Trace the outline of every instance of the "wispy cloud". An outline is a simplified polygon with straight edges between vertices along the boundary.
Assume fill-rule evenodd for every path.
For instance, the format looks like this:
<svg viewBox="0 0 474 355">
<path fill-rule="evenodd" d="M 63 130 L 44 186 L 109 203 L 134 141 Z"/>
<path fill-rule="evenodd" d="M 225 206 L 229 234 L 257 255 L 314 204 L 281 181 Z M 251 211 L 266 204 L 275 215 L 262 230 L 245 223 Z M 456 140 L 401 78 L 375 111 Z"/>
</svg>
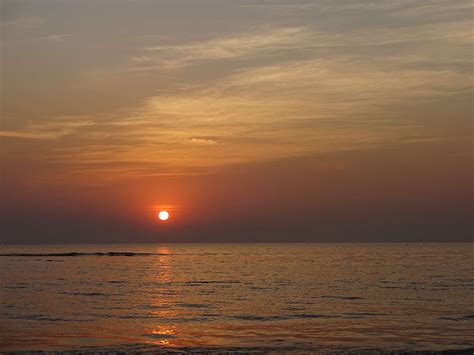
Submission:
<svg viewBox="0 0 474 355">
<path fill-rule="evenodd" d="M 376 58 L 409 59 L 415 56 L 425 56 L 424 60 L 428 63 L 442 59 L 456 56 L 457 51 L 440 53 L 436 50 L 442 45 L 449 47 L 462 46 L 469 46 L 472 39 L 472 22 L 469 18 L 453 19 L 449 17 L 445 20 L 431 21 L 424 21 L 394 28 L 379 26 L 374 28 L 362 26 L 352 29 L 348 34 L 346 29 L 337 29 L 329 30 L 313 25 L 309 26 L 274 28 L 262 27 L 243 33 L 233 33 L 222 37 L 174 45 L 151 46 L 144 48 L 143 54 L 132 57 L 130 71 L 154 71 L 177 70 L 195 64 L 205 65 L 219 61 L 247 60 L 246 65 L 252 65 L 252 61 L 279 62 L 283 57 L 286 61 L 303 57 L 315 57 L 331 59 L 343 58 L 357 60 Z M 403 7 L 385 3 L 382 8 L 389 8 L 392 16 L 399 17 L 400 22 L 409 21 L 408 17 L 414 15 Z M 414 8 L 413 11 L 429 11 L 439 13 L 439 7 L 426 7 Z M 399 51 L 395 56 L 388 57 L 384 48 L 398 47 Z M 380 11 L 379 5 L 369 4 L 352 4 L 344 7 L 375 7 Z M 463 7 L 450 6 L 450 10 L 464 9 L 467 5 Z M 340 5 L 333 8 L 341 10 Z M 394 12 L 395 7 L 398 12 Z"/>
<path fill-rule="evenodd" d="M 20 138 L 23 139 L 54 139 L 54 136 L 46 133 L 38 133 L 22 131 L 2 130 L 0 130 L 0 137 Z"/>
<path fill-rule="evenodd" d="M 138 64 L 143 64 L 152 62 L 154 60 L 151 57 L 147 56 L 139 56 L 135 57 L 132 57 L 131 60 L 133 63 Z"/>
<path fill-rule="evenodd" d="M 279 3 L 267 3 L 259 6 L 279 11 L 278 23 L 244 31 L 220 32 L 219 36 L 185 40 L 181 38 L 174 43 L 168 38 L 139 38 L 139 47 L 128 48 L 124 56 L 102 71 L 91 67 L 86 87 L 113 94 L 143 90 L 136 104 L 118 111 L 87 116 L 54 117 L 25 123 L 23 129 L 2 132 L 5 137 L 52 139 L 43 159 L 65 165 L 74 173 L 90 171 L 119 171 L 123 173 L 156 174 L 203 172 L 223 166 L 296 156 L 376 148 L 393 144 L 431 143 L 443 140 L 443 128 L 429 126 L 430 117 L 420 108 L 446 102 L 447 118 L 456 119 L 455 103 L 463 103 L 472 92 L 472 19 L 462 13 L 473 7 L 464 1 L 452 2 L 431 0 L 422 2 L 390 1 Z M 51 35 L 43 40 L 61 40 L 64 35 Z M 199 72 L 194 72 L 193 65 L 199 65 Z"/>
<path fill-rule="evenodd" d="M 79 116 L 64 116 L 58 117 L 51 118 L 40 123 L 34 122 L 26 124 L 23 130 L 0 130 L 0 136 L 15 138 L 43 139 L 50 140 L 54 140 L 73 133 L 85 127 L 92 126 L 94 122 L 83 117 Z"/>
<path fill-rule="evenodd" d="M 40 37 L 36 38 L 39 40 L 50 41 L 61 41 L 69 35 L 66 34 L 54 34 L 52 35 Z"/>
<path fill-rule="evenodd" d="M 41 27 L 45 23 L 45 19 L 37 17 L 18 17 L 11 19 L 1 19 L 1 26 L 6 28 L 25 32 L 29 31 L 36 30 Z"/>
<path fill-rule="evenodd" d="M 268 52 L 273 52 L 294 46 L 294 44 L 299 42 L 308 35 L 306 29 L 302 27 L 290 27 L 288 28 L 276 28 L 258 29 L 252 32 L 242 33 L 235 34 L 203 41 L 173 45 L 151 46 L 144 49 L 147 53 L 153 54 L 152 65 L 134 69 L 140 70 L 164 68 L 175 69 L 191 64 L 206 61 L 238 59 L 250 57 Z M 147 63 L 151 61 L 147 59 Z"/>
<path fill-rule="evenodd" d="M 388 14 L 398 16 L 408 16 L 412 17 L 421 15 L 428 16 L 438 15 L 445 16 L 456 11 L 472 11 L 472 2 L 468 0 L 447 1 L 441 0 L 427 0 L 414 2 L 411 0 L 398 0 L 400 1 L 386 0 L 373 1 L 371 0 L 363 0 L 355 2 L 339 1 L 308 1 L 302 2 L 269 2 L 258 4 L 249 4 L 241 5 L 242 8 L 246 8 L 254 10 L 259 10 L 276 14 L 283 16 L 290 16 L 299 15 L 303 12 L 330 14 L 347 15 L 353 16 L 361 13 L 376 14 L 381 15 Z"/>
<path fill-rule="evenodd" d="M 194 137 L 188 140 L 188 141 L 192 143 L 197 144 L 212 145 L 217 144 L 217 141 L 213 139 L 209 138 L 196 138 Z"/>
</svg>

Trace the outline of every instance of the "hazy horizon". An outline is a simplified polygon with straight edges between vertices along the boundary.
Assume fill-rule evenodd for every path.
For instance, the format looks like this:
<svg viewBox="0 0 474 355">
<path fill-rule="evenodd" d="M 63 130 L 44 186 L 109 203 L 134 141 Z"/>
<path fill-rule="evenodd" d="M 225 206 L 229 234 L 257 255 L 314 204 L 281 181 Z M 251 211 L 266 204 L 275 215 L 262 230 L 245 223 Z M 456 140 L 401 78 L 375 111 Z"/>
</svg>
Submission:
<svg viewBox="0 0 474 355">
<path fill-rule="evenodd" d="M 170 241 L 172 242 L 160 242 L 148 243 L 132 242 L 128 243 L 124 242 L 97 242 L 75 243 L 66 243 L 62 242 L 56 243 L 19 244 L 12 243 L 2 244 L 0 245 L 6 248 L 25 247 L 52 247 L 59 246 L 57 247 L 72 246 L 107 246 L 111 245 L 118 246 L 158 246 L 175 245 L 179 244 L 184 245 L 213 244 L 256 244 L 260 245 L 283 244 L 391 244 L 396 245 L 403 244 L 401 245 L 432 244 L 472 244 L 472 241 L 444 241 L 439 242 L 425 241 L 405 242 L 401 241 L 397 242 L 387 241 L 339 241 L 331 242 L 318 241 L 300 242 L 296 241 L 266 242 L 268 241 L 260 242 L 249 241 L 245 242 L 235 242 L 231 241 L 225 242 L 176 242 Z M 74 253 L 74 250 L 69 251 Z"/>
</svg>

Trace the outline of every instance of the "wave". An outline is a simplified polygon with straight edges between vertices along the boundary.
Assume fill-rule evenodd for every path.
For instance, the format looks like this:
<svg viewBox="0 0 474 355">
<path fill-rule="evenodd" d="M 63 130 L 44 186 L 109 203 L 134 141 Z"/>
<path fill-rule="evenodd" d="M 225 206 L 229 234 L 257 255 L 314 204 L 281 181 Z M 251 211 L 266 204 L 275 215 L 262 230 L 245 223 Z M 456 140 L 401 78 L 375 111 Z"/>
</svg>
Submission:
<svg viewBox="0 0 474 355">
<path fill-rule="evenodd" d="M 135 256 L 168 256 L 172 254 L 154 253 L 148 253 L 126 252 L 95 252 L 91 253 L 73 252 L 67 253 L 6 253 L 0 254 L 0 257 L 71 257 L 94 256 L 126 256 L 130 257 Z"/>
<path fill-rule="evenodd" d="M 250 315 L 240 315 L 229 317 L 231 319 L 249 321 L 276 321 L 281 320 L 302 319 L 306 319 L 329 318 L 338 318 L 341 316 L 335 315 L 311 314 L 291 314 L 289 315 L 272 315 L 268 316 Z"/>
<path fill-rule="evenodd" d="M 447 316 L 439 317 L 438 319 L 442 320 L 457 321 L 470 321 L 474 320 L 474 315 L 464 315 L 462 316 Z"/>
<path fill-rule="evenodd" d="M 8 318 L 12 319 L 27 320 L 41 321 L 54 322 L 59 322 L 57 321 L 64 322 L 92 322 L 95 320 L 92 318 L 88 318 L 66 317 L 58 317 L 38 314 L 35 314 L 31 315 L 25 315 L 9 316 Z"/>
<path fill-rule="evenodd" d="M 362 300 L 365 298 L 354 296 L 339 296 L 327 295 L 323 295 L 325 296 L 320 296 L 320 298 L 332 299 L 349 300 Z"/>
<path fill-rule="evenodd" d="M 275 354 L 287 354 L 336 353 L 376 354 L 385 353 L 405 353 L 424 354 L 428 353 L 439 354 L 460 354 L 472 355 L 474 348 L 472 347 L 461 348 L 449 347 L 441 350 L 431 351 L 417 351 L 400 349 L 396 347 L 371 348 L 365 347 L 346 346 L 342 345 L 333 347 L 315 346 L 300 344 L 276 346 L 192 346 L 173 346 L 169 347 L 162 345 L 146 343 L 132 343 L 128 344 L 97 346 L 78 346 L 63 350 L 60 352 L 71 353 L 146 353 L 167 354 L 171 353 L 186 354 L 190 353 L 203 354 Z M 143 334 L 144 337 L 160 339 L 173 338 L 173 335 L 155 334 Z"/>
</svg>

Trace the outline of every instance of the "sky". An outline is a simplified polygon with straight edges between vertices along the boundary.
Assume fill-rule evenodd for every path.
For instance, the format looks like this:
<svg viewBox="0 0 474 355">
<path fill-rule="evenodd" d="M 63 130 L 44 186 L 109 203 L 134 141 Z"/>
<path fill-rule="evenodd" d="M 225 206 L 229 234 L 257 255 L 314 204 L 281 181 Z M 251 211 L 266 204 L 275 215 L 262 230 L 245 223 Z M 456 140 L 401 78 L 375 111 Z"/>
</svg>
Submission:
<svg viewBox="0 0 474 355">
<path fill-rule="evenodd" d="M 472 46 L 474 5 L 471 0 L 277 1 L 212 0 L 100 1 L 1 0 L 1 60 L 0 183 L 1 243 L 148 243 L 171 242 L 316 242 L 471 241 L 474 229 L 473 62 Z M 172 216 L 166 223 L 157 221 L 156 212 L 166 208 Z"/>
</svg>

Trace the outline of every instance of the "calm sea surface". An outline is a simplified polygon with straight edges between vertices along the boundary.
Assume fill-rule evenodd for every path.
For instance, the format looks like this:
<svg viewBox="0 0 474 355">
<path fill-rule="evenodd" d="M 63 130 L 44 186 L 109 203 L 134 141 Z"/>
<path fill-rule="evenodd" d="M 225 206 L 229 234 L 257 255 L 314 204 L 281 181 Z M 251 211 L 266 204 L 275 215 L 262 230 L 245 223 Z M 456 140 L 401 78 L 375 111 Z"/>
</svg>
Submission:
<svg viewBox="0 0 474 355">
<path fill-rule="evenodd" d="M 214 347 L 277 350 L 329 351 L 339 349 L 424 350 L 465 349 L 474 347 L 474 244 L 216 244 L 116 245 L 25 247 L 0 247 L 0 350 L 59 350 L 101 347 L 113 350 L 153 350 L 161 347 L 210 348 Z"/>
</svg>

